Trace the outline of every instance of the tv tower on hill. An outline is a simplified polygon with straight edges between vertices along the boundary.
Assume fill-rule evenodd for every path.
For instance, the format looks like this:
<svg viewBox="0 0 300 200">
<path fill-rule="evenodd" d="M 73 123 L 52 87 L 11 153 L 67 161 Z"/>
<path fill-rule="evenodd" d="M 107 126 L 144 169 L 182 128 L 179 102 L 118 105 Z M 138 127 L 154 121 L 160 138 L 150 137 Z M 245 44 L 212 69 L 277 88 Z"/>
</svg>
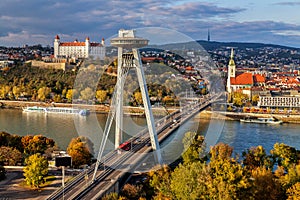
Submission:
<svg viewBox="0 0 300 200">
<path fill-rule="evenodd" d="M 208 28 L 208 34 L 207 41 L 210 42 L 210 30 Z"/>
</svg>

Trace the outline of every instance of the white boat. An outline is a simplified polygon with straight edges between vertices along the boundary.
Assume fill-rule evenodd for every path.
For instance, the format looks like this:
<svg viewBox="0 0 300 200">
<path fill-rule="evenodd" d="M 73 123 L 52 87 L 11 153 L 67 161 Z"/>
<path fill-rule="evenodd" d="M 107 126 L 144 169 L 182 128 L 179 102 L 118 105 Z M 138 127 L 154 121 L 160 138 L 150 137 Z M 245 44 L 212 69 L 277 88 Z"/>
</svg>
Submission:
<svg viewBox="0 0 300 200">
<path fill-rule="evenodd" d="M 284 122 L 282 121 L 272 117 L 268 117 L 270 118 L 248 118 L 240 119 L 240 122 L 253 123 L 268 124 L 280 124 Z"/>
<path fill-rule="evenodd" d="M 67 114 L 77 114 L 83 116 L 85 116 L 89 114 L 89 110 L 87 109 L 80 109 L 64 107 L 45 107 L 31 106 L 33 107 L 29 107 L 23 108 L 23 112 L 33 112 L 46 113 L 50 113 Z"/>
<path fill-rule="evenodd" d="M 23 108 L 24 113 L 25 112 L 42 112 L 42 113 L 46 112 L 46 108 L 42 107 L 34 106 L 30 107 Z"/>
</svg>

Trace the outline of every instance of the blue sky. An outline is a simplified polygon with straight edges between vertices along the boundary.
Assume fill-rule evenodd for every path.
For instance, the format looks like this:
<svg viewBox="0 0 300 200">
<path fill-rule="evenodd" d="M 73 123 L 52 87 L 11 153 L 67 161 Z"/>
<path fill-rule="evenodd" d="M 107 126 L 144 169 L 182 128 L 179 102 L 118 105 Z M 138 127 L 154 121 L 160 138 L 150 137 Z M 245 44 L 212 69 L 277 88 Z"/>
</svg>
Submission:
<svg viewBox="0 0 300 200">
<path fill-rule="evenodd" d="M 207 40 L 207 30 L 210 29 L 211 35 L 211 40 L 215 41 L 236 42 L 259 42 L 286 45 L 300 48 L 300 17 L 298 13 L 300 9 L 300 1 L 266 0 L 244 0 L 240 1 L 234 0 L 215 0 L 207 1 L 185 0 L 167 0 L 163 1 L 159 0 L 1 0 L 0 13 L 0 46 L 21 46 L 25 44 L 39 44 L 52 46 L 55 35 L 58 33 L 62 41 L 73 41 L 74 39 L 83 40 L 88 36 L 94 41 L 101 41 L 102 37 L 109 38 L 118 32 L 119 28 L 132 29 L 137 29 L 145 27 L 159 27 L 180 32 L 195 40 Z"/>
</svg>

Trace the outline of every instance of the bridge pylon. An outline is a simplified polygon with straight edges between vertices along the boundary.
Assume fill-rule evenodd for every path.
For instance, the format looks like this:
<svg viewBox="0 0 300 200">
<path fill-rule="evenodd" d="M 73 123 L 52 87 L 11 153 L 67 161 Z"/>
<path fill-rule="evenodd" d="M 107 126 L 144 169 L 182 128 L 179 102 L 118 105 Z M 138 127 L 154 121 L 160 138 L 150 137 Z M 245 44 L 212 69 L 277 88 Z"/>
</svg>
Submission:
<svg viewBox="0 0 300 200">
<path fill-rule="evenodd" d="M 164 164 L 163 163 L 159 144 L 153 115 L 148 92 L 147 85 L 142 64 L 141 59 L 138 48 L 140 48 L 148 45 L 149 40 L 135 36 L 135 30 L 128 30 L 120 29 L 117 37 L 110 40 L 112 46 L 118 47 L 118 67 L 117 82 L 116 87 L 115 96 L 112 101 L 110 111 L 104 132 L 104 137 L 106 138 L 110 130 L 112 124 L 112 120 L 115 116 L 116 127 L 115 128 L 115 148 L 118 148 L 122 141 L 123 119 L 123 95 L 125 80 L 127 76 L 129 70 L 132 68 L 136 70 L 137 77 L 142 96 L 144 107 L 147 125 L 150 136 L 151 145 L 154 152 L 155 158 L 160 165 Z M 104 142 L 101 143 L 96 165 L 95 173 L 97 169 L 103 152 L 106 141 L 105 138 Z M 125 48 L 127 51 L 123 52 Z"/>
</svg>

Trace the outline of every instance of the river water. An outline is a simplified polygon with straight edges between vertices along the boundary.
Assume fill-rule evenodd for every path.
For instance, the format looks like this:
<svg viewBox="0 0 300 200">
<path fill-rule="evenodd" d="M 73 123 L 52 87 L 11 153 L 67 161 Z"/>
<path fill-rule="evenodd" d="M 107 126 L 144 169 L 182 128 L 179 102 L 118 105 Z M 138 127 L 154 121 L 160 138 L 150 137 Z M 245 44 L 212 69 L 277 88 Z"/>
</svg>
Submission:
<svg viewBox="0 0 300 200">
<path fill-rule="evenodd" d="M 162 151 L 164 158 L 171 161 L 177 158 L 182 152 L 182 139 L 185 132 L 190 131 L 196 131 L 210 139 L 208 143 L 212 145 L 218 142 L 224 142 L 234 147 L 234 152 L 240 154 L 245 150 L 253 146 L 261 145 L 269 152 L 273 147 L 276 142 L 284 143 L 300 150 L 300 124 L 265 125 L 263 124 L 241 123 L 237 121 L 224 121 L 194 118 L 179 128 L 175 133 L 162 144 Z M 0 131 L 5 131 L 9 133 L 23 136 L 26 135 L 34 135 L 41 134 L 46 136 L 55 140 L 60 149 L 66 149 L 72 138 L 80 136 L 87 136 L 94 144 L 94 154 L 99 148 L 107 116 L 104 114 L 92 114 L 86 117 L 57 114 L 29 113 L 25 113 L 20 110 L 8 109 L 0 109 Z M 147 125 L 143 118 L 126 116 L 124 120 L 124 125 L 125 139 L 141 130 Z M 113 148 L 113 134 L 109 135 L 106 152 Z"/>
</svg>

